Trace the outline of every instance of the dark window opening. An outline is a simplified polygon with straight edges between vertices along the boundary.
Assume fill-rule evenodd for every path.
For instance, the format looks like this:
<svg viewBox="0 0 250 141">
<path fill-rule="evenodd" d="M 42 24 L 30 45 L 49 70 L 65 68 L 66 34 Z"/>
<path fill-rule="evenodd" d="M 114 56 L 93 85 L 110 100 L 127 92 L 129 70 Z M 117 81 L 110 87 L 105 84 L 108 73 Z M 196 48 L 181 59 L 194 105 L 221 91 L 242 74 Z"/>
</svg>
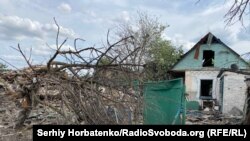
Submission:
<svg viewBox="0 0 250 141">
<path fill-rule="evenodd" d="M 214 51 L 209 50 L 205 50 L 204 52 L 203 50 L 203 62 L 202 66 L 205 67 L 213 67 L 214 65 Z"/>
<path fill-rule="evenodd" d="M 203 99 L 212 99 L 212 90 L 213 86 L 212 88 L 213 80 L 201 80 L 200 91 L 200 98 Z"/>
</svg>

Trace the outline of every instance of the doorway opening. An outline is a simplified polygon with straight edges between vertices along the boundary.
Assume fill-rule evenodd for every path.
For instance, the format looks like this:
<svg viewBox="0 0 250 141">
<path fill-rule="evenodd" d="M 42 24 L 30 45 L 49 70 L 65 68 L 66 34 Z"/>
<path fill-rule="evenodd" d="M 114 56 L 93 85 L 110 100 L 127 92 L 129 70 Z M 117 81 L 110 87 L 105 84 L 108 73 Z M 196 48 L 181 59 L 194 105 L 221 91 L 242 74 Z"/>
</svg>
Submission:
<svg viewBox="0 0 250 141">
<path fill-rule="evenodd" d="M 201 80 L 200 91 L 200 99 L 212 99 L 212 95 L 213 85 L 213 80 Z"/>
</svg>

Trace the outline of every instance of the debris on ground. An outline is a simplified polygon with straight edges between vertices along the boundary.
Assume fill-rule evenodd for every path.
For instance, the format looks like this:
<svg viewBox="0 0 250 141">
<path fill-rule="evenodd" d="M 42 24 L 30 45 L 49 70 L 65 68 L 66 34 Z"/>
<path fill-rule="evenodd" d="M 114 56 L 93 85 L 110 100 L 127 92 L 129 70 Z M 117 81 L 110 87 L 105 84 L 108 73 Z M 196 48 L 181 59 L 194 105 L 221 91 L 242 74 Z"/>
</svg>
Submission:
<svg viewBox="0 0 250 141">
<path fill-rule="evenodd" d="M 42 105 L 39 105 L 32 109 L 27 119 L 26 119 L 22 128 L 16 129 L 14 128 L 14 124 L 20 110 L 20 109 L 13 100 L 11 100 L 12 97 L 3 92 L 0 92 L 0 100 L 1 98 L 0 105 L 0 141 L 27 141 L 32 140 L 32 125 L 43 124 L 57 124 L 61 123 L 62 120 L 58 114 L 54 111 Z M 58 106 L 60 103 L 57 102 Z"/>
<path fill-rule="evenodd" d="M 229 112 L 230 115 L 237 116 L 243 116 L 243 112 L 239 109 L 237 107 L 233 107 Z"/>
<path fill-rule="evenodd" d="M 204 111 L 192 110 L 188 110 L 186 114 L 186 124 L 189 125 L 240 125 L 242 122 L 242 115 L 238 116 L 239 115 L 222 114 L 218 111 Z"/>
</svg>

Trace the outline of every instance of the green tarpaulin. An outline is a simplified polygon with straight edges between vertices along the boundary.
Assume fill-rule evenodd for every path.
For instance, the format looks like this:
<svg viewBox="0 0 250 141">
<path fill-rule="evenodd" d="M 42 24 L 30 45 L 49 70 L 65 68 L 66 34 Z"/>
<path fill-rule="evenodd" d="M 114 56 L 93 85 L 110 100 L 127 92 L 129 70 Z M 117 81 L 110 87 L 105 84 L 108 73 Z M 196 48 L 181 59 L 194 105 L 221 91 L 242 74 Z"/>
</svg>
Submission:
<svg viewBox="0 0 250 141">
<path fill-rule="evenodd" d="M 182 79 L 175 79 L 173 80 L 167 81 L 153 82 L 149 82 L 144 84 L 144 94 L 143 92 L 144 98 L 144 124 L 175 124 L 185 124 L 185 98 L 184 94 L 185 88 Z"/>
</svg>

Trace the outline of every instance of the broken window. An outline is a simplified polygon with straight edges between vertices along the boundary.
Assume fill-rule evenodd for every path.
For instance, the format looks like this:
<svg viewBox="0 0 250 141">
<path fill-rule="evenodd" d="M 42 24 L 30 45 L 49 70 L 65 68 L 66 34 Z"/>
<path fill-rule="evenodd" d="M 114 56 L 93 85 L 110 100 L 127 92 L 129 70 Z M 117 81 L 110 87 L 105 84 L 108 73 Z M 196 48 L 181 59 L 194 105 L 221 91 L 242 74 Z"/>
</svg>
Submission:
<svg viewBox="0 0 250 141">
<path fill-rule="evenodd" d="M 212 99 L 212 94 L 213 86 L 212 88 L 213 84 L 213 80 L 201 80 L 200 91 L 200 98 L 203 99 Z"/>
<path fill-rule="evenodd" d="M 208 50 L 204 50 L 203 53 L 203 62 L 202 66 L 205 67 L 213 67 L 214 65 L 214 51 Z"/>
</svg>

